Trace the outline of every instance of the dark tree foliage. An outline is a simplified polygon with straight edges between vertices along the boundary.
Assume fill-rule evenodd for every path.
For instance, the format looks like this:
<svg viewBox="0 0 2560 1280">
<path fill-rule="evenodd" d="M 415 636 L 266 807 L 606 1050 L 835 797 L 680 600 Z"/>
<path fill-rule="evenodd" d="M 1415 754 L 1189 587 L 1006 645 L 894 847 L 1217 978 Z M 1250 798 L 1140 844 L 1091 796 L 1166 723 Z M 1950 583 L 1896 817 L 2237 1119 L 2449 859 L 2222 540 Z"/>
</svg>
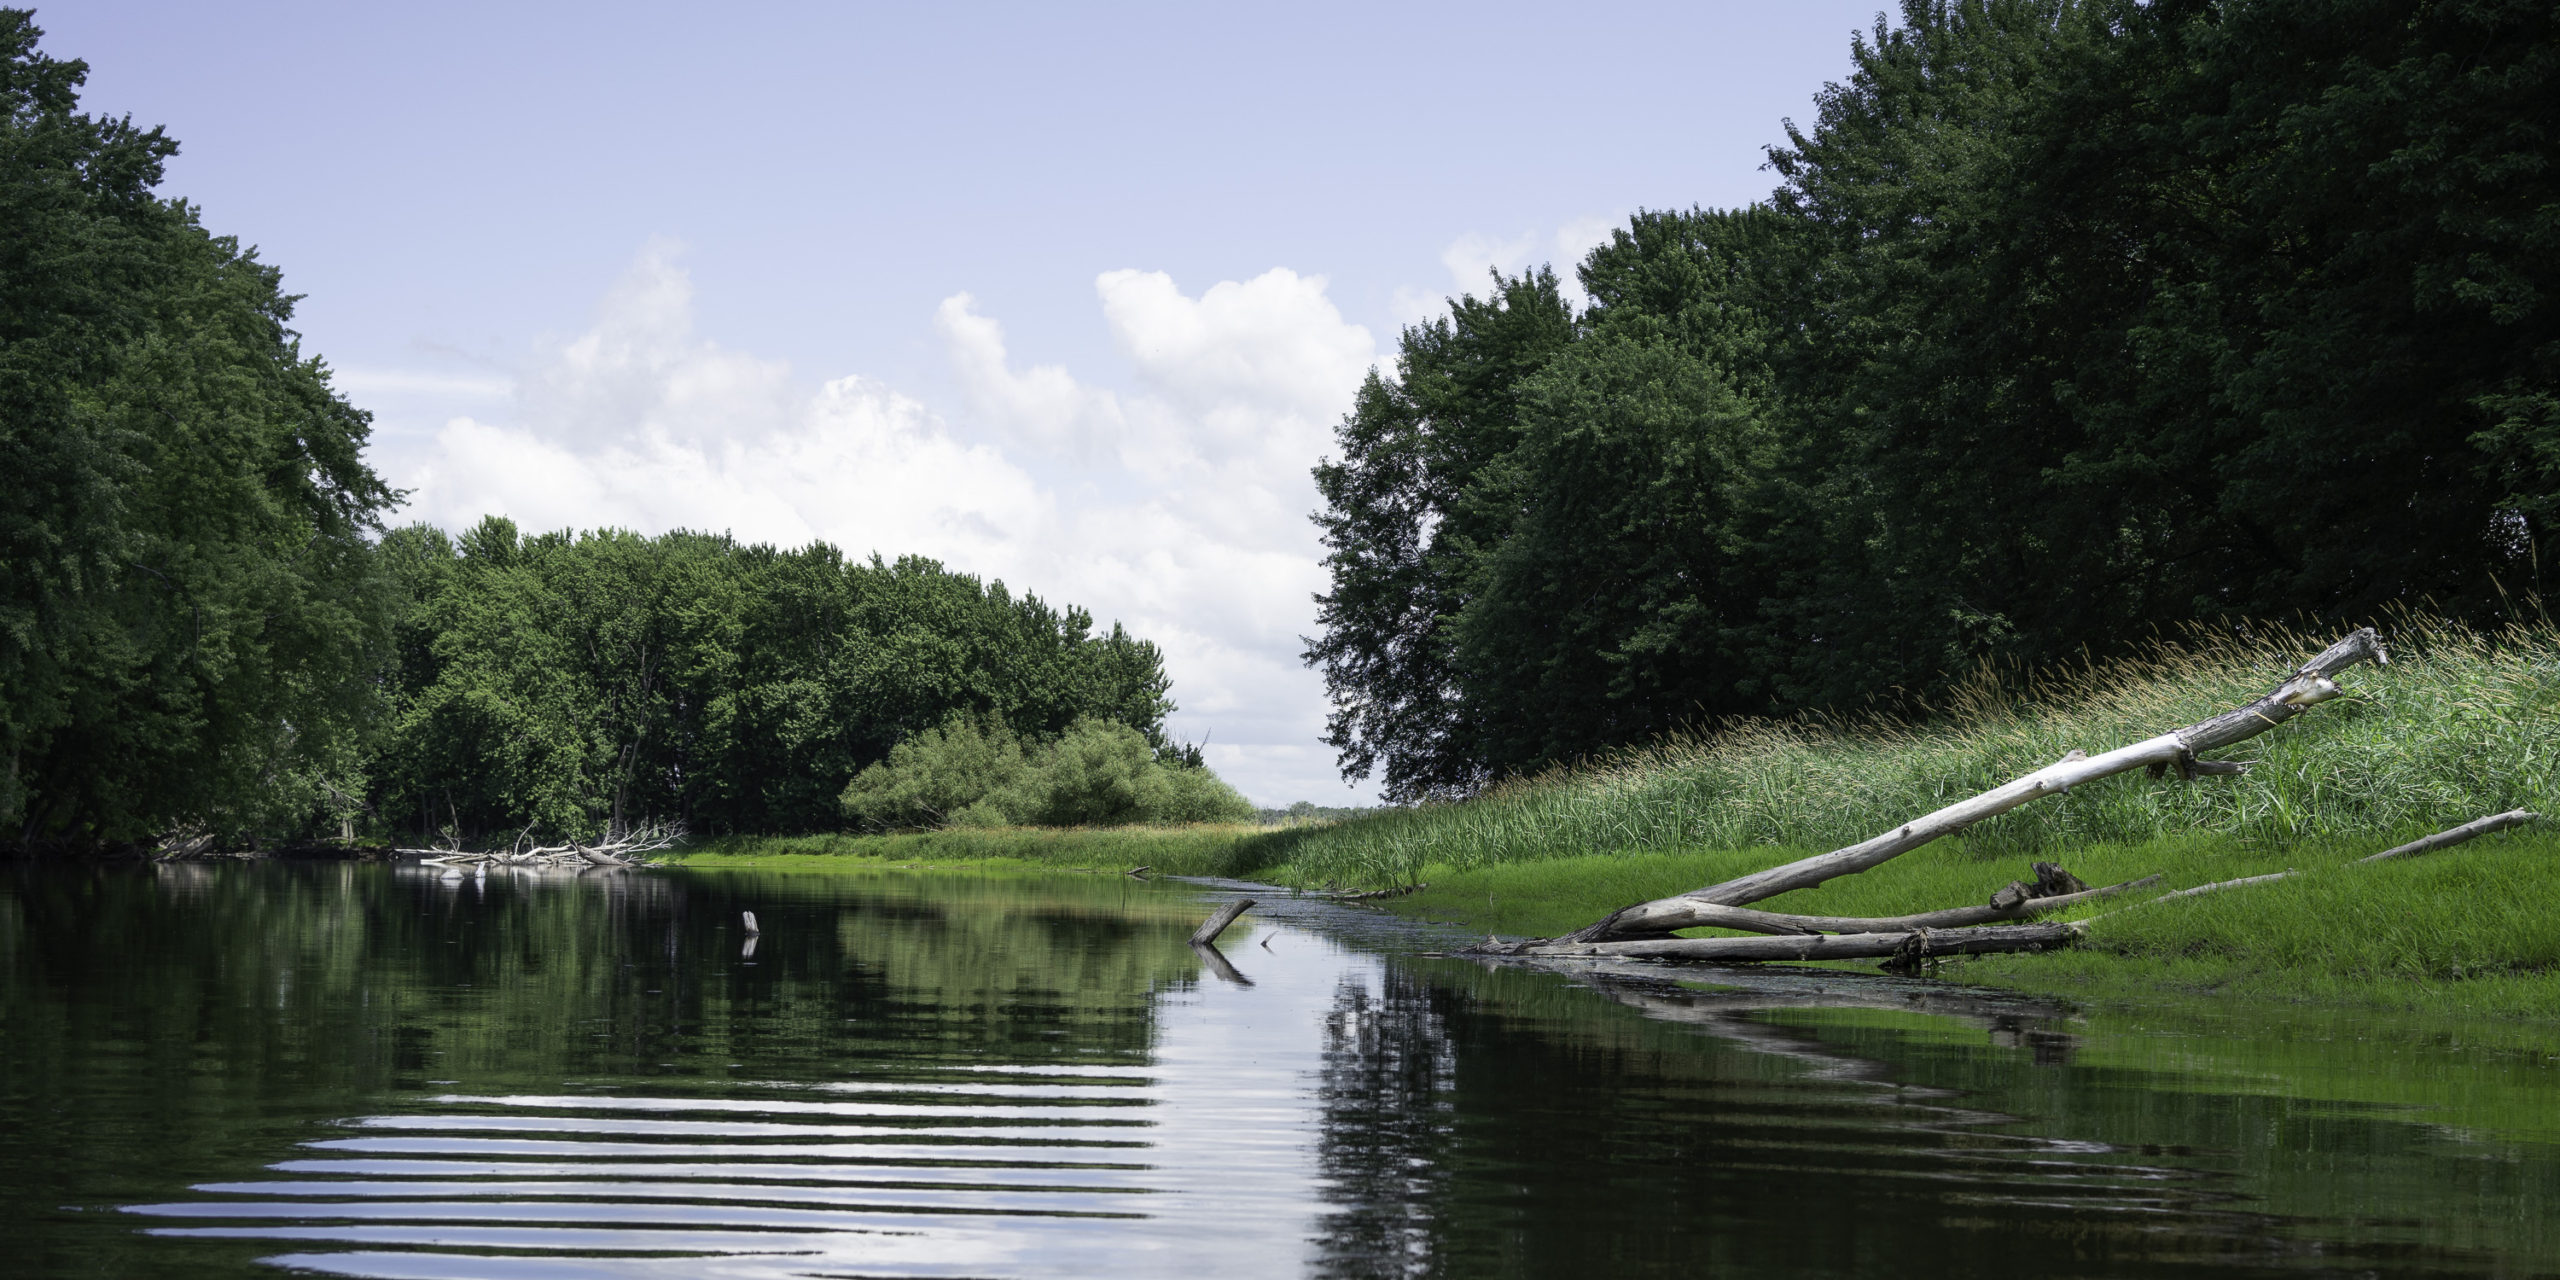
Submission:
<svg viewBox="0 0 2560 1280">
<path fill-rule="evenodd" d="M 1371 374 L 1339 432 L 1345 458 L 1318 466 L 1315 480 L 1328 505 L 1319 515 L 1335 589 L 1317 600 L 1324 636 L 1307 641 L 1308 663 L 1322 666 L 1334 707 L 1326 738 L 1355 775 L 1382 766 L 1390 793 L 1406 797 L 1467 791 L 1484 778 L 1484 762 L 1463 738 L 1452 624 L 1473 593 L 1481 561 L 1504 538 L 1511 520 L 1496 486 L 1478 480 L 1519 443 L 1523 386 L 1576 332 L 1553 273 L 1542 270 L 1510 280 L 1495 274 L 1491 297 L 1455 299 L 1450 315 L 1405 330 L 1396 381 Z"/>
<path fill-rule="evenodd" d="M 1438 488 L 1420 483 L 1438 431 L 1409 388 L 1495 302 L 1459 301 L 1450 320 L 1407 331 L 1401 383 L 1374 382 L 1340 432 L 1343 458 L 1319 471 L 1334 586 L 1310 660 L 1326 665 L 1346 772 L 1385 762 L 1390 795 L 1462 790 L 1717 715 L 1797 710 L 1925 690 L 1984 657 L 2036 664 L 2124 645 L 2166 622 L 2249 616 L 2366 617 L 2397 603 L 2493 622 L 2538 595 L 2560 544 L 2560 349 L 2552 298 L 2560 213 L 2552 166 L 2560 117 L 2560 16 L 2548 5 L 2475 0 L 1916 1 L 1853 45 L 1854 74 L 1817 95 L 1815 120 L 1770 154 L 1783 186 L 1752 211 L 1641 214 L 1580 270 L 1594 305 L 1501 385 L 1506 427 Z M 1433 520 L 1464 511 L 1466 537 L 1436 562 Z"/>
<path fill-rule="evenodd" d="M 1526 382 L 1517 443 L 1477 484 L 1490 507 L 1497 498 L 1510 529 L 1480 555 L 1475 591 L 1455 620 L 1461 732 L 1451 735 L 1498 771 L 1517 761 L 1569 759 L 1672 729 L 1697 706 L 1729 704 L 1751 677 L 1737 656 L 1764 567 L 1735 550 L 1755 536 L 1761 485 L 1777 464 L 1777 437 L 1769 425 L 1771 324 L 1753 303 L 1757 285 L 1740 274 L 1772 249 L 1773 219 L 1748 214 L 1642 217 L 1593 256 L 1584 273 L 1594 299 L 1580 337 Z"/>
<path fill-rule="evenodd" d="M 277 272 L 232 240 L 205 232 L 191 207 L 153 192 L 176 144 L 158 132 L 77 112 L 85 65 L 42 55 L 30 13 L 0 9 L 0 485 L 0 756 L 0 842 L 35 848 L 89 848 L 144 839 L 185 822 L 233 834 L 295 823 L 342 796 L 373 710 L 388 613 L 368 541 L 392 495 L 360 459 L 370 420 L 331 391 L 324 366 L 301 355 Z"/>
<path fill-rule="evenodd" d="M 683 531 L 652 539 L 623 531 L 528 536 L 494 516 L 453 541 L 425 526 L 395 530 L 383 540 L 384 558 L 406 590 L 391 722 L 373 772 L 376 813 L 393 830 L 444 830 L 475 840 L 526 826 L 582 837 L 649 819 L 680 819 L 700 833 L 822 831 L 844 825 L 838 798 L 855 775 L 913 736 L 967 714 L 1029 740 L 1055 739 L 1084 717 L 1129 726 L 1170 756 L 1161 725 L 1172 708 L 1160 653 L 1116 626 L 1099 635 L 1082 609 L 1059 610 L 920 558 L 850 563 L 825 543 L 788 551 Z"/>
</svg>

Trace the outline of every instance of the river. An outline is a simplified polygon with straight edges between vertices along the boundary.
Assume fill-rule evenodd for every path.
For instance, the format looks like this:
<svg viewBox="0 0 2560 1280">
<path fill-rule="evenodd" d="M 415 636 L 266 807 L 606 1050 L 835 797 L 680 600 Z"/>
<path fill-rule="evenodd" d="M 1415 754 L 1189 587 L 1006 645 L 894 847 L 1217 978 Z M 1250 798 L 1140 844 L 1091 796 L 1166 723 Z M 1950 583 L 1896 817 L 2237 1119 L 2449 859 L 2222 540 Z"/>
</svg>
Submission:
<svg viewBox="0 0 2560 1280">
<path fill-rule="evenodd" d="M 691 872 L 503 873 L 457 879 L 383 864 L 262 863 L 0 870 L 0 1273 L 36 1276 L 698 1277 L 1007 1276 L 1759 1276 L 2534 1275 L 2560 1271 L 2560 1024 L 2479 1028 L 2300 1008 L 2223 1009 L 2207 1001 L 2110 1010 L 1846 972 L 1642 969 L 1561 972 L 1447 955 L 1453 936 L 1357 908 L 1264 896 L 1208 965 L 1183 940 L 1224 890 L 1098 875 Z"/>
</svg>

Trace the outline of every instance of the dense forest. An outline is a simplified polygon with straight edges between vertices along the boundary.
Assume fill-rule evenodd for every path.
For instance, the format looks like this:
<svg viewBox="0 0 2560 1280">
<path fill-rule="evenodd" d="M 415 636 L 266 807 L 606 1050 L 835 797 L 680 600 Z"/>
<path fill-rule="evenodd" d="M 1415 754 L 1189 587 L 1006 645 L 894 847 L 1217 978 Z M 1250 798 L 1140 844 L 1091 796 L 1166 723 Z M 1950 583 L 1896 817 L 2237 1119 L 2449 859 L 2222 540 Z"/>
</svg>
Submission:
<svg viewBox="0 0 2560 1280">
<path fill-rule="evenodd" d="M 301 351 L 278 272 L 155 189 L 177 144 L 159 132 L 78 112 L 84 64 L 42 55 L 30 13 L 0 9 L 0 617 L 0 846 L 81 851 L 179 836 L 230 843 L 439 834 L 478 841 L 522 830 L 587 837 L 645 820 L 680 821 L 701 834 L 838 829 L 849 784 L 907 740 L 950 722 L 992 726 L 1035 747 L 1108 740 L 1100 783 L 1135 781 L 1223 813 L 1245 807 L 1163 730 L 1170 684 L 1154 645 L 923 559 L 852 561 L 824 544 L 788 551 L 684 531 L 653 538 L 619 531 L 531 536 L 494 517 L 454 540 L 428 527 L 384 528 L 398 496 L 363 460 L 371 419 L 333 390 L 325 365 Z"/>
<path fill-rule="evenodd" d="M 1307 657 L 1327 678 L 1340 763 L 1400 800 L 1452 795 L 1718 717 L 1919 701 L 1981 661 L 2042 665 L 2128 645 L 2164 624 L 2371 618 L 2404 606 L 2490 624 L 2538 609 L 2560 542 L 2560 340 L 2551 296 L 2560 262 L 2560 14 L 2497 0 L 1915 0 L 1852 44 L 1853 70 L 1768 152 L 1777 190 L 1751 208 L 1643 211 L 1577 266 L 1578 295 L 1548 268 L 1504 277 L 1403 334 L 1394 369 L 1369 378 L 1317 478 L 1331 581 Z M 933 563 L 741 545 L 719 535 L 385 528 L 400 496 L 363 459 L 371 422 L 301 347 L 277 270 L 158 190 L 171 138 L 78 110 L 83 64 L 43 55 L 30 13 L 0 12 L 0 844 L 89 849 L 192 833 L 230 843 L 406 834 L 590 833 L 661 818 L 709 832 L 1240 810 L 1163 731 L 1170 685 L 1153 645 Z"/>
<path fill-rule="evenodd" d="M 1580 309 L 1547 269 L 1506 277 L 1404 333 L 1394 374 L 1371 377 L 1318 476 L 1332 581 L 1309 652 L 1336 700 L 1329 738 L 1349 776 L 1381 771 L 1390 798 L 1444 796 L 1720 717 L 1917 701 L 1983 660 L 2037 666 L 2120 648 L 2170 623 L 2366 619 L 2406 606 L 2489 624 L 2533 611 L 2560 556 L 2560 182 L 2560 8 L 2495 0 L 1913 0 L 1853 45 L 1854 70 L 1767 154 L 1778 189 L 1749 209 L 1642 212 L 1579 265 Z"/>
<path fill-rule="evenodd" d="M 352 826 L 361 812 L 402 830 L 475 834 L 524 826 L 574 833 L 623 829 L 644 819 L 679 820 L 698 834 L 804 832 L 843 827 L 842 799 L 852 779 L 909 739 L 955 719 L 1046 742 L 1089 720 L 1114 724 L 1143 755 L 1202 774 L 1198 758 L 1163 737 L 1169 685 L 1158 649 L 1115 626 L 1099 635 L 1083 610 L 1059 610 L 925 560 L 851 562 L 825 543 L 790 551 L 682 531 L 653 539 L 619 531 L 527 537 L 494 516 L 453 542 L 424 525 L 394 530 L 380 542 L 397 616 L 381 724 L 359 769 L 369 795 L 325 796 Z"/>
</svg>

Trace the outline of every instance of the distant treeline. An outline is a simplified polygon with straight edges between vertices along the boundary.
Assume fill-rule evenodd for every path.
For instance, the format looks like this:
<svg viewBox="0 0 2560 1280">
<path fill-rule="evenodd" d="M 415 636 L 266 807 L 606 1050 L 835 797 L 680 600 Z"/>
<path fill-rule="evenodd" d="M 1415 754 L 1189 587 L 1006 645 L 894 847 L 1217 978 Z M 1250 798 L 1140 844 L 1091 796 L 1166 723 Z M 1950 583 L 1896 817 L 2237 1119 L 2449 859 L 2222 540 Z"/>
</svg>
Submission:
<svg viewBox="0 0 2560 1280">
<path fill-rule="evenodd" d="M 707 834 L 840 829 L 848 783 L 907 737 L 964 716 L 1039 746 L 1083 725 L 1118 726 L 1114 749 L 1161 756 L 1130 777 L 1198 770 L 1197 755 L 1163 739 L 1169 681 L 1151 644 L 926 560 L 852 562 L 822 543 L 790 552 L 692 533 L 522 536 L 507 520 L 490 519 L 454 542 L 426 527 L 382 529 L 397 496 L 362 461 L 371 420 L 333 391 L 324 365 L 302 354 L 276 270 L 200 225 L 193 207 L 155 194 L 173 140 L 77 110 L 84 65 L 41 55 L 30 13 L 0 9 L 0 562 L 0 848 L 88 850 L 193 830 L 231 843 L 452 832 L 475 842 L 514 833 L 593 835 L 626 821 L 678 819 Z M 1214 789 L 1184 772 L 1185 795 Z"/>
<path fill-rule="evenodd" d="M 1254 810 L 1258 820 L 1263 826 L 1281 826 L 1344 821 L 1383 812 L 1382 808 L 1374 806 L 1323 806 L 1307 801 L 1298 801 L 1284 808 L 1265 807 Z"/>
<path fill-rule="evenodd" d="M 393 829 L 481 835 L 533 823 L 545 831 L 598 832 L 650 818 L 682 820 L 700 834 L 810 832 L 845 826 L 841 798 L 852 779 L 909 738 L 963 716 L 1033 741 L 1058 738 L 1079 721 L 1113 722 L 1142 751 L 1195 770 L 1198 760 L 1163 738 L 1169 684 L 1158 649 L 1115 626 L 1099 635 L 1082 609 L 1059 610 L 925 560 L 852 562 L 823 542 L 790 551 L 682 531 L 654 538 L 619 531 L 522 537 L 511 522 L 493 516 L 453 542 L 425 525 L 392 530 L 380 547 L 395 590 L 398 621 L 381 733 L 362 767 L 368 812 Z"/>
<path fill-rule="evenodd" d="M 1394 376 L 1370 379 L 1319 477 L 1332 583 L 1310 652 L 1338 702 L 1329 737 L 1350 775 L 1381 769 L 1390 799 L 1455 794 L 1702 720 L 1924 695 L 1983 659 L 2032 665 L 2129 646 L 2163 623 L 2231 617 L 2366 618 L 2399 603 L 2478 623 L 2516 616 L 2560 556 L 2560 7 L 2475 0 L 2005 0 L 1910 4 L 1853 45 L 1854 69 L 1769 156 L 1781 186 L 1750 209 L 1642 212 L 1578 267 L 1589 308 L 1572 308 L 1547 270 L 1506 278 L 1404 334 Z"/>
</svg>

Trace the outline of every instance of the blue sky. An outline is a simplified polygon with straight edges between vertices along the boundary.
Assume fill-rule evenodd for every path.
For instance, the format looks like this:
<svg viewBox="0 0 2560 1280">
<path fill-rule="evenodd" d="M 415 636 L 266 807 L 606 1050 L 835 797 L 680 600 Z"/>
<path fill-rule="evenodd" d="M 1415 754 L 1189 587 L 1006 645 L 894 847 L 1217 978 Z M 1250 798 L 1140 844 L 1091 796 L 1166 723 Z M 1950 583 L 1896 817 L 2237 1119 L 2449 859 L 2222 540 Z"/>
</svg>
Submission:
<svg viewBox="0 0 2560 1280">
<path fill-rule="evenodd" d="M 1848 68 L 1849 41 L 1878 4 L 1506 5 L 39 5 L 47 53 L 89 61 L 88 108 L 165 126 L 184 146 L 166 186 L 285 269 L 307 343 L 378 418 L 374 465 L 413 494 L 408 516 L 459 527 L 494 509 L 532 525 L 728 528 L 745 537 L 927 555 L 1130 625 L 1166 647 L 1183 710 L 1174 724 L 1257 802 L 1353 800 L 1321 744 L 1321 685 L 1295 661 L 1322 585 L 1307 478 L 1363 371 L 1392 356 L 1396 331 L 1493 266 L 1569 261 L 1634 208 L 1746 204 L 1773 185 L 1760 150 Z"/>
</svg>

